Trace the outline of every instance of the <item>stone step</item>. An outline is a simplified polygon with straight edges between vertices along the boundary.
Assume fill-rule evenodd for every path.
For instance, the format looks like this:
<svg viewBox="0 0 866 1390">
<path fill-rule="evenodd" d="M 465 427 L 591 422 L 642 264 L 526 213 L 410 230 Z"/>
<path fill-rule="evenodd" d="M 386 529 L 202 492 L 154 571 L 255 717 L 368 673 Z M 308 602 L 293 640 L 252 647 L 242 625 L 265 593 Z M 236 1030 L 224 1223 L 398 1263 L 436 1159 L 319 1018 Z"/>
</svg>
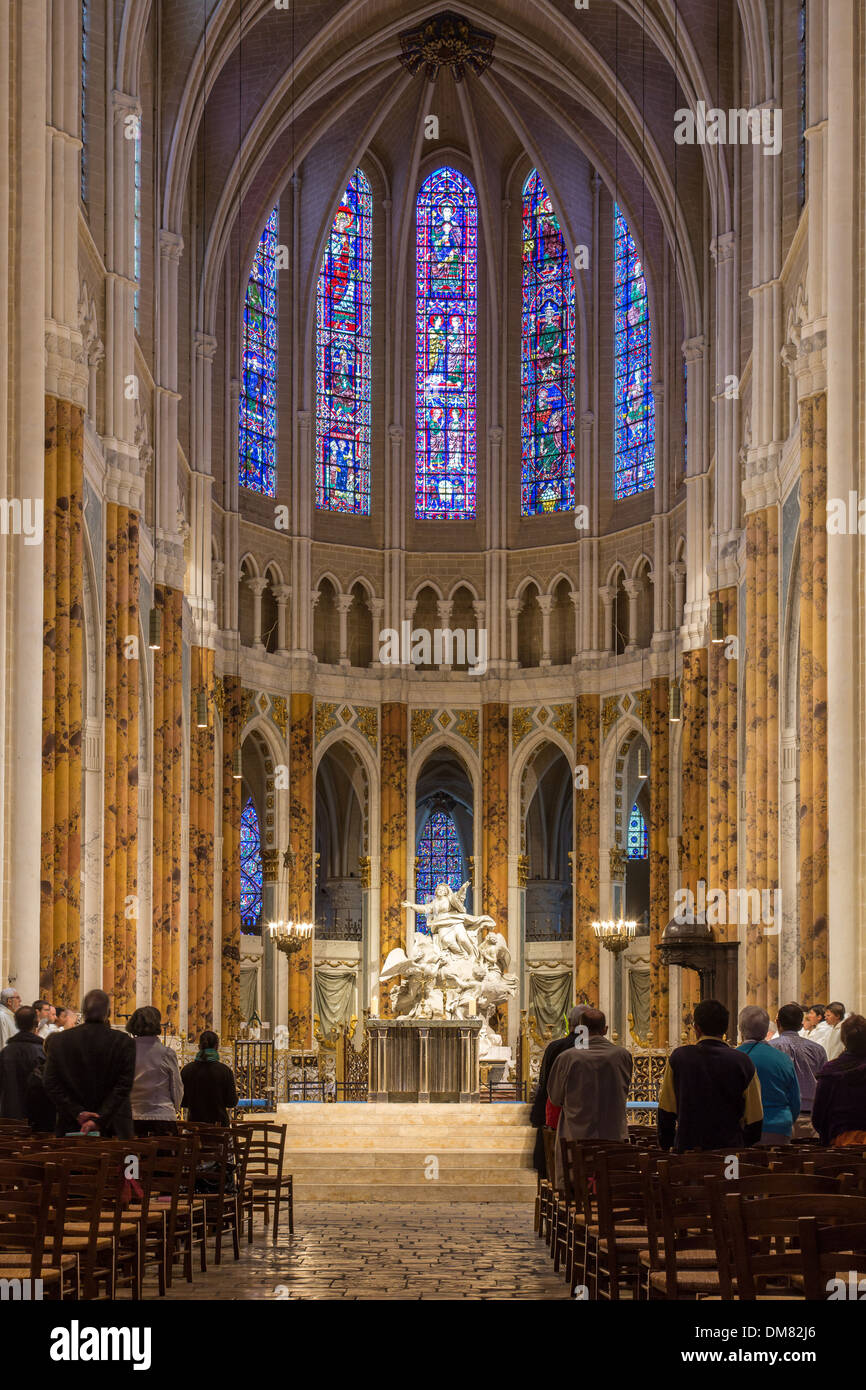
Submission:
<svg viewBox="0 0 866 1390">
<path fill-rule="evenodd" d="M 509 1156 L 517 1161 L 533 1152 L 535 1143 L 534 1135 L 504 1138 L 493 1136 L 483 1138 L 473 1135 L 471 1146 L 467 1144 L 468 1135 L 431 1132 L 425 1135 L 403 1135 L 387 1132 L 379 1135 L 351 1133 L 325 1135 L 309 1133 L 287 1136 L 286 1152 L 290 1155 L 301 1154 L 308 1151 L 329 1151 L 333 1153 L 364 1151 L 374 1154 L 388 1151 L 413 1153 L 422 1148 L 424 1152 L 435 1152 L 439 1154 L 473 1151 L 492 1156 Z"/>
<path fill-rule="evenodd" d="M 490 1105 L 353 1103 L 325 1104 L 310 1102 L 280 1103 L 276 1108 L 276 1116 L 271 1115 L 266 1118 L 289 1124 L 306 1122 L 328 1125 L 351 1123 L 374 1125 L 396 1123 L 426 1126 L 443 1122 L 468 1126 L 501 1126 L 506 1127 L 528 1125 L 530 1109 L 528 1105 L 499 1103 Z"/>
<path fill-rule="evenodd" d="M 457 1151 L 440 1154 L 423 1151 L 390 1152 L 386 1153 L 325 1151 L 303 1151 L 288 1157 L 287 1168 L 297 1180 L 316 1173 L 341 1174 L 378 1183 L 391 1181 L 400 1173 L 418 1173 L 428 1181 L 425 1175 L 430 1168 L 430 1158 L 437 1159 L 439 1179 L 452 1181 L 455 1174 L 476 1181 L 508 1179 L 522 1181 L 525 1175 L 534 1185 L 535 1177 L 534 1169 L 527 1163 L 520 1163 L 522 1155 L 493 1155 L 485 1153 Z"/>
<path fill-rule="evenodd" d="M 467 1203 L 499 1203 L 529 1205 L 535 1200 L 535 1182 L 528 1186 L 521 1183 L 496 1182 L 447 1185 L 445 1189 L 441 1183 L 430 1181 L 422 1186 L 404 1182 L 380 1186 L 364 1182 L 343 1181 L 333 1182 L 315 1180 L 294 1185 L 294 1194 L 296 1202 L 376 1202 L 424 1204 L 469 1202 Z"/>
</svg>

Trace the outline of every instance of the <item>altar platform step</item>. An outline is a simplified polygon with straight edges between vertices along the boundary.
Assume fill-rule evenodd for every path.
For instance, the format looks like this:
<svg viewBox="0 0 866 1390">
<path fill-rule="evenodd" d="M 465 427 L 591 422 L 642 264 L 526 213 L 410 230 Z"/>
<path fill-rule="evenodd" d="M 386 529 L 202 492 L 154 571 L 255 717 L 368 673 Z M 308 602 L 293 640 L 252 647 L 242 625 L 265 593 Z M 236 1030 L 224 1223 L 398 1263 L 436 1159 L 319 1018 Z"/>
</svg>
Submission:
<svg viewBox="0 0 866 1390">
<path fill-rule="evenodd" d="M 414 1202 L 480 1202 L 529 1203 L 534 1200 L 537 1182 L 531 1165 L 535 1134 L 528 1124 L 528 1107 L 521 1105 L 472 1106 L 468 1105 L 357 1104 L 317 1105 L 280 1105 L 277 1120 L 287 1125 L 287 1169 L 292 1173 L 297 1201 Z"/>
</svg>

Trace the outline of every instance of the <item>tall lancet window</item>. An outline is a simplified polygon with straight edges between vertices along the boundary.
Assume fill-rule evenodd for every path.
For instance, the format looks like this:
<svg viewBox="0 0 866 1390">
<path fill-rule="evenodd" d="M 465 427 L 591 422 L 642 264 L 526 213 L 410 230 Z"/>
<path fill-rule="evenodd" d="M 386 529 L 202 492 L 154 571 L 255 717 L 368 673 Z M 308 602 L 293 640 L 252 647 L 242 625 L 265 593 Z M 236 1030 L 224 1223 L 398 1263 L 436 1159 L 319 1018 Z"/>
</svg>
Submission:
<svg viewBox="0 0 866 1390">
<path fill-rule="evenodd" d="M 359 168 L 350 180 L 331 227 L 319 275 L 317 299 L 317 347 L 316 370 L 317 410 L 316 439 L 316 507 L 325 510 L 366 515 L 370 513 L 371 348 L 371 252 L 372 196 L 367 177 Z"/>
<path fill-rule="evenodd" d="M 263 899 L 263 880 L 260 833 L 258 818 L 252 798 L 248 798 L 242 810 L 240 831 L 241 929 L 247 933 L 257 932 L 261 926 Z"/>
<path fill-rule="evenodd" d="M 433 520 L 470 519 L 476 516 L 476 326 L 477 304 L 477 199 L 471 183 L 461 172 L 446 166 L 435 171 L 425 180 L 418 194 L 416 212 L 416 391 L 415 518 Z"/>
<path fill-rule="evenodd" d="M 636 802 L 631 809 L 628 828 L 627 858 L 632 859 L 647 859 L 649 854 L 648 841 L 648 831 L 645 819 Z"/>
<path fill-rule="evenodd" d="M 574 509 L 575 495 L 574 464 L 574 285 L 570 260 L 551 201 L 537 170 L 533 170 L 523 187 L 521 381 L 522 456 L 521 511 L 523 515 Z"/>
<path fill-rule="evenodd" d="M 646 283 L 641 260 L 626 220 L 614 204 L 614 495 L 618 500 L 654 487 L 655 420 L 652 387 L 651 334 Z"/>
<path fill-rule="evenodd" d="M 247 288 L 244 313 L 241 390 L 239 404 L 239 482 L 242 487 L 273 497 L 275 492 L 277 416 L 276 411 L 277 369 L 277 324 L 276 253 L 278 230 L 278 208 L 268 218 L 257 249 Z"/>
<path fill-rule="evenodd" d="M 455 824 L 449 810 L 437 809 L 432 812 L 422 832 L 418 846 L 416 881 L 416 901 L 421 904 L 426 903 L 434 894 L 436 886 L 444 881 L 453 889 L 459 889 L 463 881 L 463 857 Z M 417 917 L 417 929 L 426 931 L 426 918 Z"/>
</svg>

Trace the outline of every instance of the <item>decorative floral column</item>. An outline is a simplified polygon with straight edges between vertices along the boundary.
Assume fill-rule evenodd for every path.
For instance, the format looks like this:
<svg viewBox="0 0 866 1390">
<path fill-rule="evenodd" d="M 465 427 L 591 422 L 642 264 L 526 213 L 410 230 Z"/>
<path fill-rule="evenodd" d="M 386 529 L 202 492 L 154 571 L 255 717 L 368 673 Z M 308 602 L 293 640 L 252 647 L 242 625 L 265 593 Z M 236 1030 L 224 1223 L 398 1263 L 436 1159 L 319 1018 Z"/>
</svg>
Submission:
<svg viewBox="0 0 866 1390">
<path fill-rule="evenodd" d="M 774 504 L 749 513 L 746 522 L 746 733 L 748 752 L 746 763 L 746 887 L 752 894 L 775 890 L 778 881 L 778 508 Z M 760 921 L 741 925 L 740 935 L 746 942 L 746 994 L 749 1001 L 773 1009 L 778 1003 L 778 939 L 767 934 L 766 925 Z"/>
<path fill-rule="evenodd" d="M 295 693 L 291 695 L 290 716 L 290 840 L 293 857 L 291 872 L 290 903 L 301 921 L 313 921 L 314 807 L 313 747 L 313 696 L 306 693 Z M 289 959 L 288 1023 L 290 1044 L 306 1049 L 312 1047 L 312 976 L 313 942 L 308 939 Z"/>
<path fill-rule="evenodd" d="M 824 999 L 829 993 L 828 945 L 828 805 L 827 780 L 828 758 L 827 723 L 827 541 L 826 518 L 827 478 L 827 399 L 824 392 L 800 401 L 801 439 L 800 622 L 800 875 L 799 906 L 802 995 L 803 999 Z"/>
<path fill-rule="evenodd" d="M 577 772 L 574 791 L 573 926 L 575 953 L 574 985 L 576 998 L 597 1005 L 599 998 L 599 945 L 592 931 L 591 923 L 599 918 L 600 724 L 600 697 L 596 695 L 579 695 L 576 702 L 575 753 Z"/>
<path fill-rule="evenodd" d="M 726 893 L 737 886 L 738 795 L 737 723 L 738 664 L 734 644 L 737 633 L 737 590 L 734 585 L 718 589 L 711 597 L 722 605 L 725 642 L 709 644 L 709 720 L 708 743 L 709 816 L 709 888 L 721 890 Z M 720 925 L 715 929 L 718 940 L 737 940 L 736 925 Z"/>
<path fill-rule="evenodd" d="M 681 771 L 682 801 L 680 870 L 679 887 L 696 894 L 698 881 L 707 877 L 707 828 L 708 806 L 707 765 L 707 681 L 708 663 L 706 647 L 700 647 L 684 653 L 682 680 L 682 748 Z M 693 971 L 682 971 L 682 1008 L 684 1021 L 698 999 L 698 981 Z M 680 1040 L 672 1036 L 672 1044 Z"/>
<path fill-rule="evenodd" d="M 188 951 L 188 1028 L 191 1038 L 213 1024 L 214 947 L 214 827 L 215 822 L 214 783 L 214 653 L 210 648 L 193 647 L 191 651 L 191 719 L 190 742 L 189 840 Z M 196 710 L 200 695 L 204 695 L 206 726 L 198 728 Z"/>
<path fill-rule="evenodd" d="M 40 987 L 45 993 L 64 1002 L 78 1003 L 80 971 L 80 898 L 83 710 L 82 706 L 83 639 L 83 411 L 80 406 L 48 394 L 45 406 L 44 548 L 42 705 L 43 709 L 40 949 Z M 36 815 L 36 807 L 17 806 L 16 815 Z"/>
<path fill-rule="evenodd" d="M 669 862 L 670 812 L 670 727 L 668 710 L 669 682 L 663 677 L 651 681 L 650 734 L 651 738 L 650 773 L 650 820 L 649 835 L 650 875 L 650 994 L 651 1041 L 654 1048 L 668 1045 L 669 1040 L 669 984 L 668 969 L 662 962 L 659 949 L 661 938 L 669 919 L 670 901 Z"/>
<path fill-rule="evenodd" d="M 153 767 L 152 946 L 152 1000 L 173 1033 L 179 1030 L 180 944 L 180 905 L 182 837 L 183 717 L 182 619 L 183 593 L 177 588 L 157 583 L 153 601 L 162 618 L 161 648 L 154 652 Z"/>
<path fill-rule="evenodd" d="M 241 682 L 236 676 L 225 676 L 217 687 L 217 699 L 222 703 L 222 785 L 221 956 L 221 1032 L 226 1039 L 237 1037 L 240 1014 L 240 823 L 242 809 L 242 780 L 234 776 L 235 751 L 240 747 L 241 717 Z"/>
<path fill-rule="evenodd" d="M 381 914 L 380 964 L 392 950 L 406 945 L 406 913 L 400 903 L 406 898 L 407 826 L 407 809 L 408 713 L 406 704 L 386 701 L 382 707 L 381 808 L 381 852 L 380 856 Z M 388 1016 L 387 993 L 380 996 L 379 1012 L 382 1017 Z"/>
</svg>

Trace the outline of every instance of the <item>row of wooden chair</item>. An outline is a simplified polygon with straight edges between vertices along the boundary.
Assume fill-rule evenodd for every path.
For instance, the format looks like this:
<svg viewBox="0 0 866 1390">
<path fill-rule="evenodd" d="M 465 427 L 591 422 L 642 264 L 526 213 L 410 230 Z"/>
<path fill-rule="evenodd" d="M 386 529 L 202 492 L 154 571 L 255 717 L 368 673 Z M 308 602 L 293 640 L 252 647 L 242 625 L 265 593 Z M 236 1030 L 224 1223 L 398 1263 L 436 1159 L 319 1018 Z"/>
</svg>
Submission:
<svg viewBox="0 0 866 1390">
<path fill-rule="evenodd" d="M 836 1281 L 866 1276 L 866 1153 L 862 1150 L 822 1150 L 813 1145 L 780 1149 L 753 1148 L 730 1154 L 712 1153 L 671 1154 L 659 1150 L 649 1134 L 630 1136 L 630 1142 L 560 1142 L 560 1188 L 555 1173 L 555 1135 L 545 1131 L 548 1176 L 539 1180 L 536 1208 L 536 1232 L 547 1241 L 555 1270 L 563 1273 L 572 1294 L 599 1299 L 693 1299 L 826 1298 L 841 1287 Z"/>
<path fill-rule="evenodd" d="M 263 1209 L 267 1227 L 270 1204 L 274 1206 L 273 1236 L 277 1235 L 281 1205 L 285 1202 L 293 1231 L 292 1177 L 284 1172 L 285 1126 L 251 1123 L 228 1129 L 182 1122 L 176 1134 L 129 1140 L 113 1140 L 97 1136 L 54 1136 L 33 1134 L 26 1125 L 0 1120 L 0 1278 L 40 1281 L 42 1298 L 115 1298 L 121 1288 L 140 1299 L 147 1273 L 155 1275 L 160 1296 L 170 1287 L 176 1266 L 191 1283 L 195 1256 L 201 1271 L 206 1273 L 210 1242 L 215 1265 L 221 1263 L 223 1243 L 229 1240 L 234 1258 L 240 1258 L 240 1230 L 246 1222 L 248 1240 L 252 1242 L 254 1211 Z"/>
</svg>

